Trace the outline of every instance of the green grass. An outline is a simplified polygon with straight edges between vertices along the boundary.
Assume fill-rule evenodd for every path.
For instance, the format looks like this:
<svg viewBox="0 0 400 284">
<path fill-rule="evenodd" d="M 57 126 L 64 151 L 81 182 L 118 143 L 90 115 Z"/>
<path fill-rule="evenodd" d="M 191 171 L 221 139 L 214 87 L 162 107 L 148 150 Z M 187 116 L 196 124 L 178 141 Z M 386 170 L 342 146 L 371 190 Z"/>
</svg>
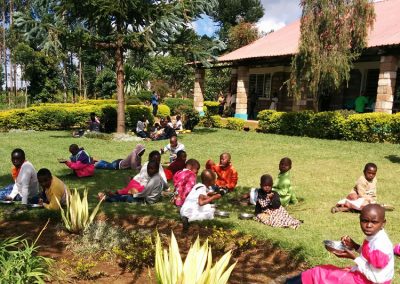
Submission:
<svg viewBox="0 0 400 284">
<path fill-rule="evenodd" d="M 216 224 L 229 228 L 233 228 L 252 235 L 257 238 L 270 240 L 289 251 L 295 251 L 296 256 L 304 259 L 311 265 L 330 263 L 338 265 L 353 264 L 348 260 L 341 260 L 326 252 L 321 243 L 324 239 L 338 239 L 345 234 L 351 235 L 358 243 L 364 239 L 360 228 L 357 214 L 330 214 L 330 208 L 350 191 L 355 181 L 362 173 L 364 163 L 375 162 L 378 166 L 378 201 L 395 205 L 397 211 L 388 212 L 386 229 L 393 243 L 400 243 L 400 223 L 398 210 L 400 210 L 400 192 L 397 186 L 400 163 L 400 146 L 389 144 L 371 144 L 355 142 L 333 141 L 306 138 L 210 129 L 198 129 L 195 133 L 182 135 L 179 140 L 185 144 L 189 158 L 197 158 L 203 166 L 209 157 L 217 161 L 220 153 L 228 150 L 232 155 L 232 161 L 239 174 L 238 191 L 220 202 L 220 207 L 232 212 L 231 218 L 204 223 L 208 225 Z M 62 164 L 57 163 L 57 158 L 68 157 L 68 146 L 74 142 L 86 148 L 91 155 L 99 159 L 111 160 L 125 157 L 136 145 L 132 142 L 113 142 L 95 139 L 73 138 L 66 132 L 25 132 L 20 133 L 2 133 L 0 137 L 1 148 L 0 185 L 11 183 L 9 154 L 13 148 L 20 147 L 26 151 L 27 157 L 37 169 L 45 166 L 66 182 L 70 187 L 89 188 L 91 205 L 95 205 L 97 192 L 109 189 L 116 189 L 124 186 L 125 177 L 129 175 L 129 171 L 97 171 L 95 177 L 79 179 L 69 176 L 70 171 Z M 252 207 L 241 207 L 232 201 L 252 187 L 258 186 L 260 175 L 267 173 L 277 176 L 279 159 L 287 155 L 293 160 L 292 179 L 297 195 L 302 200 L 298 205 L 288 207 L 289 213 L 305 222 L 298 230 L 271 228 L 252 221 L 242 221 L 237 218 L 238 212 L 252 212 Z M 110 216 L 133 214 L 161 216 L 178 220 L 176 209 L 166 200 L 153 206 L 137 206 L 130 204 L 113 203 L 102 206 L 104 213 Z M 167 141 L 145 142 L 147 148 L 145 156 L 152 150 L 160 149 Z M 400 271 L 400 265 L 396 264 L 397 275 Z M 163 161 L 167 161 L 169 155 L 163 155 Z M 30 216 L 39 215 L 44 213 L 30 213 Z"/>
</svg>

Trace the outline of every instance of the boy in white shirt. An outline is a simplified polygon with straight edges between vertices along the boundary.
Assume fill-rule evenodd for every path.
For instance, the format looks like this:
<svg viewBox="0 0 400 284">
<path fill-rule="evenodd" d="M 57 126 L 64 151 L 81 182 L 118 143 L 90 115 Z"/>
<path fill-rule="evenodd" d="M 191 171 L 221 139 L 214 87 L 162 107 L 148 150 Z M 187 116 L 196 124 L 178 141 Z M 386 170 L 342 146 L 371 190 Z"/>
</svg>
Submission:
<svg viewBox="0 0 400 284">
<path fill-rule="evenodd" d="M 170 163 L 171 163 L 176 159 L 177 155 L 178 152 L 182 150 L 183 151 L 185 151 L 185 147 L 184 144 L 178 142 L 178 140 L 177 136 L 172 136 L 170 139 L 170 143 L 160 150 L 161 155 L 162 154 L 168 151 L 170 152 Z"/>
</svg>

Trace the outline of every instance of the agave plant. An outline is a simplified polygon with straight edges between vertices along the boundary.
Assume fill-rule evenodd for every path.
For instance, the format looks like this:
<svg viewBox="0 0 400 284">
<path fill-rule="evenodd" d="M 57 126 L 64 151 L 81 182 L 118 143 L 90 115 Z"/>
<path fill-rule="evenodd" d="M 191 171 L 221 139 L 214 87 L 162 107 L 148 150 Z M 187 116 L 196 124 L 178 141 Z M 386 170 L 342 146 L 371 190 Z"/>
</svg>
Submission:
<svg viewBox="0 0 400 284">
<path fill-rule="evenodd" d="M 99 209 L 101 204 L 105 197 L 100 200 L 97 205 L 89 216 L 88 200 L 87 198 L 88 192 L 85 188 L 82 200 L 79 193 L 75 188 L 73 193 L 67 195 L 66 202 L 66 209 L 64 210 L 61 205 L 58 199 L 56 199 L 59 206 L 61 210 L 61 216 L 65 227 L 69 232 L 74 233 L 79 233 L 87 227 L 92 223 Z"/>
<path fill-rule="evenodd" d="M 184 263 L 183 263 L 179 252 L 179 248 L 174 234 L 172 232 L 170 245 L 168 251 L 162 247 L 160 238 L 157 232 L 155 265 L 156 271 L 157 283 L 164 284 L 194 284 L 226 284 L 231 273 L 236 264 L 235 262 L 227 269 L 231 256 L 231 250 L 222 256 L 218 262 L 212 267 L 212 256 L 211 249 L 208 245 L 208 240 L 205 241 L 201 247 L 200 245 L 199 236 L 190 248 Z"/>
</svg>

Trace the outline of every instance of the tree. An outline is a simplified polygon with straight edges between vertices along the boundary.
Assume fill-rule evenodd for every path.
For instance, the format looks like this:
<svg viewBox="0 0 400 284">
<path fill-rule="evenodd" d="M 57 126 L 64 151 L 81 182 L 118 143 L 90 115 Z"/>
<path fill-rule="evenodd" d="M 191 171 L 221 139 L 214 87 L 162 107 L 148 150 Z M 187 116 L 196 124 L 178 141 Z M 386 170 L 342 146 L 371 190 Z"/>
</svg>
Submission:
<svg viewBox="0 0 400 284">
<path fill-rule="evenodd" d="M 230 28 L 228 36 L 228 46 L 229 50 L 234 50 L 249 44 L 253 42 L 259 38 L 259 33 L 258 29 L 254 24 L 246 22 L 240 22 L 239 24 Z"/>
<path fill-rule="evenodd" d="M 216 4 L 216 0 L 153 0 L 149 1 L 137 0 L 117 0 L 113 1 L 103 0 L 60 0 L 60 12 L 68 17 L 68 21 L 72 23 L 78 21 L 80 22 L 85 21 L 88 32 L 82 35 L 85 40 L 86 45 L 92 44 L 95 48 L 111 50 L 113 54 L 115 62 L 118 108 L 118 115 L 117 132 L 125 132 L 125 126 L 124 72 L 123 68 L 125 55 L 124 52 L 129 49 L 140 50 L 147 52 L 156 48 L 156 44 L 177 31 L 182 26 L 186 23 L 190 22 L 198 15 L 209 12 Z"/>
<path fill-rule="evenodd" d="M 237 25 L 239 22 L 255 23 L 264 16 L 264 9 L 262 4 L 260 0 L 219 0 L 217 9 L 213 10 L 209 15 L 213 18 L 213 20 L 219 23 L 221 28 L 219 32 L 219 36 L 221 40 L 226 41 L 228 37 L 229 31 L 230 28 Z"/>
<path fill-rule="evenodd" d="M 301 33 L 299 45 L 299 51 L 294 57 L 292 61 L 292 70 L 289 82 L 289 93 L 295 97 L 294 103 L 302 96 L 310 95 L 313 98 L 314 110 L 318 111 L 320 90 L 327 89 L 333 89 L 338 90 L 344 82 L 349 80 L 352 64 L 360 55 L 367 42 L 368 30 L 372 27 L 375 17 L 373 4 L 366 0 L 326 0 L 322 1 L 318 0 L 301 0 L 302 9 L 301 28 Z"/>
</svg>

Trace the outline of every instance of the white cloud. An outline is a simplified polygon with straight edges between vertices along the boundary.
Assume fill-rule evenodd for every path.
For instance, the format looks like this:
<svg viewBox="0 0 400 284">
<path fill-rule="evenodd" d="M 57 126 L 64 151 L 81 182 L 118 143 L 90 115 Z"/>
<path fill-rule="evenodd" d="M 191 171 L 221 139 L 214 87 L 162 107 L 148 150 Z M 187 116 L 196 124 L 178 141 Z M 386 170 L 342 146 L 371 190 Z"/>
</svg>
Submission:
<svg viewBox="0 0 400 284">
<path fill-rule="evenodd" d="M 271 19 L 266 18 L 262 18 L 257 24 L 257 26 L 260 32 L 269 32 L 272 30 L 276 31 L 277 30 L 285 26 L 286 25 L 285 22 L 277 20 L 278 19 L 269 18 Z"/>
<path fill-rule="evenodd" d="M 267 32 L 279 29 L 288 24 L 300 18 L 301 14 L 301 9 L 299 5 L 299 0 L 262 0 L 265 12 L 264 17 L 257 23 L 257 27 L 262 31 Z"/>
</svg>

